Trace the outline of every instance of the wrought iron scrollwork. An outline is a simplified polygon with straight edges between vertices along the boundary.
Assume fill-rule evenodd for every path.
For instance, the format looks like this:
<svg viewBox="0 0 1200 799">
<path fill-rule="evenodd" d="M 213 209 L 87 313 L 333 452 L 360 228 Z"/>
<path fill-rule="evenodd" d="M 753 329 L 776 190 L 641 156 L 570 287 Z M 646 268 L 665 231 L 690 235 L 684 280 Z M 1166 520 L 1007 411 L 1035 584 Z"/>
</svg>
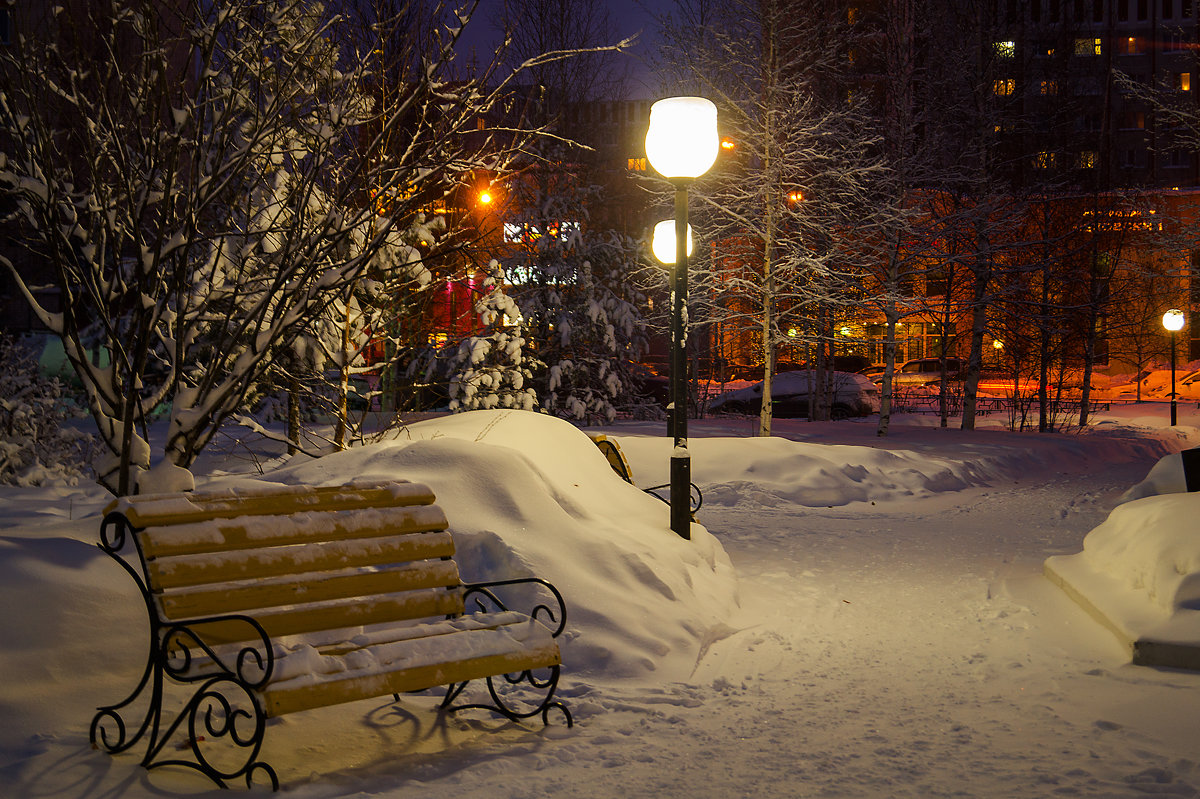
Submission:
<svg viewBox="0 0 1200 799">
<path fill-rule="evenodd" d="M 702 490 L 694 483 L 689 483 L 690 507 L 690 512 L 693 516 L 701 509 L 703 502 Z M 643 492 L 652 496 L 669 505 L 670 501 L 668 497 L 665 497 L 657 492 L 670 488 L 670 484 L 663 484 L 642 489 Z"/>
<path fill-rule="evenodd" d="M 138 532 L 121 513 L 110 513 L 102 522 L 100 548 L 112 556 L 131 576 L 140 590 L 147 609 L 150 640 L 146 667 L 131 693 L 123 701 L 99 708 L 90 725 L 90 742 L 111 754 L 123 753 L 146 739 L 143 767 L 180 766 L 197 770 L 222 787 L 241 777 L 248 787 L 263 778 L 276 790 L 279 782 L 274 769 L 258 759 L 267 720 L 253 691 L 267 685 L 274 668 L 274 654 L 267 634 L 255 619 L 236 615 L 203 618 L 182 623 L 163 623 L 157 614 L 146 573 L 140 574 L 120 555 Z M 246 624 L 245 641 L 239 648 L 222 651 L 205 640 L 203 633 L 206 624 Z M 167 724 L 164 703 L 169 685 L 195 685 L 182 710 Z M 191 754 L 189 759 L 168 754 L 168 745 Z M 218 765 L 233 760 L 233 768 Z"/>
<path fill-rule="evenodd" d="M 553 637 L 558 637 L 566 627 L 566 611 L 565 602 L 561 594 L 553 584 L 541 578 L 520 578 L 509 580 L 463 584 L 464 591 L 463 596 L 464 604 L 473 599 L 477 612 L 486 612 L 492 609 L 503 611 L 509 610 L 492 589 L 517 585 L 537 585 L 543 587 L 553 596 L 557 606 L 557 612 L 546 604 L 538 603 L 527 614 L 535 619 L 539 619 L 539 614 L 545 614 Z"/>
<path fill-rule="evenodd" d="M 469 683 L 464 682 L 449 685 L 441 706 L 450 713 L 473 708 L 488 710 L 515 721 L 541 715 L 544 724 L 549 725 L 549 712 L 553 709 L 558 710 L 565 719 L 568 728 L 573 727 L 573 716 L 562 702 L 554 699 L 560 674 L 560 666 L 549 667 L 549 677 L 540 680 L 532 670 L 486 678 L 486 684 L 493 704 L 472 703 L 454 704 Z M 557 609 L 545 603 L 536 604 L 527 615 L 540 622 L 543 615 L 553 637 L 558 637 L 566 628 L 566 606 L 561 593 L 548 581 L 538 578 L 523 578 L 510 580 L 464 584 L 464 603 L 471 599 L 477 612 L 510 610 L 492 589 L 518 585 L 537 585 L 547 590 L 553 596 Z M 528 710 L 518 709 L 498 691 L 496 680 L 501 679 L 511 685 L 526 684 L 544 693 L 540 702 Z"/>
</svg>

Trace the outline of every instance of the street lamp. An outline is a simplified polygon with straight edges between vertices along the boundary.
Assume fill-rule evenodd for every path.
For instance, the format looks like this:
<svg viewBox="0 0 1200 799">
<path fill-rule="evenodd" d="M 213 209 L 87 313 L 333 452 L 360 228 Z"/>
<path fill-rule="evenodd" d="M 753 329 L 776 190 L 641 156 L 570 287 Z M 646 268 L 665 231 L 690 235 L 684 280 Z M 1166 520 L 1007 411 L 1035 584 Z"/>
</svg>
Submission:
<svg viewBox="0 0 1200 799">
<path fill-rule="evenodd" d="M 1170 332 L 1170 357 L 1171 379 L 1171 396 L 1170 417 L 1171 425 L 1175 426 L 1177 422 L 1176 375 L 1176 348 L 1175 343 L 1176 333 L 1183 328 L 1185 320 L 1183 312 L 1177 309 L 1170 309 L 1163 315 L 1162 322 L 1164 328 Z"/>
<path fill-rule="evenodd" d="M 668 408 L 670 434 L 675 439 L 670 464 L 670 528 L 684 539 L 690 539 L 690 457 L 687 440 L 686 355 L 687 249 L 689 238 L 687 189 L 691 182 L 706 172 L 714 162 L 721 146 L 717 130 L 717 109 L 711 101 L 698 97 L 671 97 L 652 104 L 645 143 L 647 157 L 651 166 L 675 186 L 675 255 L 669 283 L 671 298 L 671 329 L 669 367 L 670 402 Z"/>
</svg>

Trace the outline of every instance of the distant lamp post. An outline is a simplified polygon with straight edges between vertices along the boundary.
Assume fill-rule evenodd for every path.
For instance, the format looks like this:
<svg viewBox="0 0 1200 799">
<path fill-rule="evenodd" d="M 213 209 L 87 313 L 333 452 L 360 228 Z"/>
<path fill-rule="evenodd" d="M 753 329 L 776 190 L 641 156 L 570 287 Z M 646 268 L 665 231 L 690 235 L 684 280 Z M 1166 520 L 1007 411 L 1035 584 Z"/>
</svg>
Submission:
<svg viewBox="0 0 1200 799">
<path fill-rule="evenodd" d="M 686 364 L 686 333 L 685 322 L 688 282 L 687 267 L 689 236 L 687 187 L 712 166 L 721 147 L 717 129 L 717 109 L 711 101 L 698 97 L 671 97 L 652 104 L 645 143 L 647 157 L 651 166 L 675 186 L 674 256 L 670 282 L 671 304 L 671 332 L 669 366 L 670 401 L 668 411 L 670 431 L 674 441 L 670 465 L 670 528 L 684 539 L 690 539 L 690 456 L 687 439 Z"/>
<path fill-rule="evenodd" d="M 1173 427 L 1177 424 L 1176 370 L 1176 333 L 1184 327 L 1185 319 L 1183 312 L 1177 309 L 1170 309 L 1163 315 L 1162 322 L 1164 328 L 1170 332 L 1170 353 L 1171 387 L 1170 421 Z"/>
</svg>

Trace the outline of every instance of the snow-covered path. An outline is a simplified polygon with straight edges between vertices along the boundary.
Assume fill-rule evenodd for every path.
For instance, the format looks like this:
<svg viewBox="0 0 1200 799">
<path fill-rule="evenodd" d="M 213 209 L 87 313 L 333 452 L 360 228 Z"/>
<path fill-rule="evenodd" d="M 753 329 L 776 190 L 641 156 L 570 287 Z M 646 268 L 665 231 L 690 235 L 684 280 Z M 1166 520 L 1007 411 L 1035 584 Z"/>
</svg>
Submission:
<svg viewBox="0 0 1200 799">
<path fill-rule="evenodd" d="M 1052 482 L 973 490 L 865 515 L 862 511 L 718 508 L 701 513 L 706 526 L 720 537 L 738 569 L 744 614 L 739 629 L 711 646 L 690 682 L 652 693 L 606 685 L 576 737 L 556 743 L 536 777 L 552 796 L 827 797 L 1026 797 L 1043 796 L 1132 797 L 1150 793 L 1192 797 L 1200 778 L 1195 762 L 1200 717 L 1181 728 L 1144 723 L 1146 704 L 1162 703 L 1165 719 L 1175 718 L 1180 686 L 1200 687 L 1197 676 L 1130 667 L 1116 642 L 1039 575 L 1045 555 L 1078 550 L 1084 534 L 1103 519 L 1115 496 L 1145 475 L 1145 464 L 1120 464 L 1086 475 L 1065 475 Z"/>
<path fill-rule="evenodd" d="M 1077 436 L 906 429 L 881 442 L 868 425 L 806 425 L 770 442 L 715 428 L 692 442 L 707 500 L 698 518 L 723 547 L 726 557 L 678 568 L 713 542 L 707 533 L 686 544 L 665 532 L 663 507 L 618 480 L 583 435 L 553 432 L 537 448 L 523 425 L 553 419 L 525 417 L 441 420 L 434 433 L 405 446 L 380 445 L 282 468 L 273 476 L 311 484 L 390 474 L 431 482 L 454 515 L 467 562 L 511 554 L 492 531 L 503 530 L 568 593 L 579 637 L 567 643 L 562 691 L 579 724 L 516 725 L 482 714 L 438 715 L 434 696 L 360 702 L 273 721 L 263 751 L 296 799 L 459 797 L 463 799 L 735 799 L 934 797 L 1200 797 L 1200 674 L 1135 667 L 1115 640 L 1040 574 L 1046 556 L 1078 552 L 1085 535 L 1105 519 L 1120 493 L 1141 480 L 1160 456 L 1200 440 L 1200 427 L 1103 429 Z M 95 491 L 5 488 L 0 497 L 9 524 L 0 538 L 0 598 L 0 798 L 119 799 L 222 794 L 178 770 L 142 771 L 133 755 L 110 757 L 87 747 L 87 724 L 97 704 L 123 696 L 139 667 L 143 622 L 130 581 L 93 546 L 101 498 Z M 632 424 L 617 430 L 641 486 L 657 483 L 671 444 L 660 433 Z M 710 637 L 693 667 L 694 642 L 706 629 Z"/>
</svg>

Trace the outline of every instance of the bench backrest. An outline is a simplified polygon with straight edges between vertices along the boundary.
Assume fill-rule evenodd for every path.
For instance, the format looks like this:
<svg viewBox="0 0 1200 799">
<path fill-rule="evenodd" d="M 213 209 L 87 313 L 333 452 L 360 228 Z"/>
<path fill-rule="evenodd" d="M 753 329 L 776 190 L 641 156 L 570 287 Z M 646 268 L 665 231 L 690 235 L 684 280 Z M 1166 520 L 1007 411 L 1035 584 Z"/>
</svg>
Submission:
<svg viewBox="0 0 1200 799">
<path fill-rule="evenodd" d="M 136 532 L 136 540 L 155 607 L 164 622 L 178 622 L 228 614 L 251 615 L 272 638 L 381 623 L 458 615 L 464 612 L 460 579 L 446 519 L 427 486 L 408 482 L 360 483 L 337 487 L 277 486 L 195 494 L 145 495 L 116 500 L 108 509 L 122 512 Z M 205 624 L 204 634 L 213 644 L 247 640 L 254 632 L 243 623 L 234 621 Z"/>
</svg>

